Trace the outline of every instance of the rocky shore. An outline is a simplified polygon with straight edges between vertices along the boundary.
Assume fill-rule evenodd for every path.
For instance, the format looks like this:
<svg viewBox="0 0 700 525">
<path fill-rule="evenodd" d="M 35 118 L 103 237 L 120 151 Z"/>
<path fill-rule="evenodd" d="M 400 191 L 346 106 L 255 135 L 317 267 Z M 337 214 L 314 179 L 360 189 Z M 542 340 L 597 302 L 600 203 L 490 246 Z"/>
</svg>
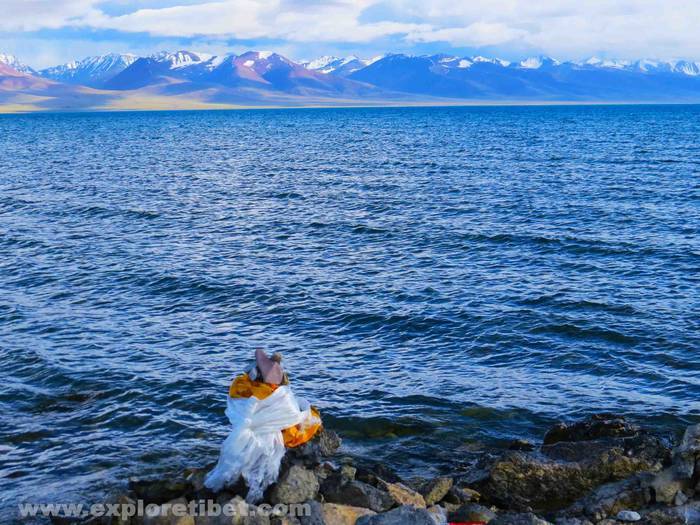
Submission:
<svg viewBox="0 0 700 525">
<path fill-rule="evenodd" d="M 611 525 L 635 522 L 644 525 L 700 524 L 700 425 L 689 427 L 680 442 L 674 443 L 639 428 L 620 416 L 600 414 L 575 423 L 557 425 L 548 431 L 539 445 L 517 440 L 507 451 L 486 455 L 466 472 L 453 476 L 401 479 L 389 466 L 339 455 L 340 439 L 333 431 L 325 430 L 310 443 L 287 452 L 278 482 L 267 490 L 263 503 L 256 507 L 244 502 L 246 487 L 241 484 L 213 494 L 202 485 L 207 468 L 191 469 L 171 479 L 130 479 L 128 493 L 115 498 L 118 503 L 133 503 L 139 500 L 163 507 L 158 516 L 92 519 L 94 523 L 122 525 L 431 525 L 480 522 L 495 525 Z M 233 516 L 176 516 L 169 512 L 173 504 L 202 500 L 228 503 L 247 512 Z M 302 504 L 306 515 L 295 516 L 254 512 L 264 507 L 291 507 Z"/>
</svg>

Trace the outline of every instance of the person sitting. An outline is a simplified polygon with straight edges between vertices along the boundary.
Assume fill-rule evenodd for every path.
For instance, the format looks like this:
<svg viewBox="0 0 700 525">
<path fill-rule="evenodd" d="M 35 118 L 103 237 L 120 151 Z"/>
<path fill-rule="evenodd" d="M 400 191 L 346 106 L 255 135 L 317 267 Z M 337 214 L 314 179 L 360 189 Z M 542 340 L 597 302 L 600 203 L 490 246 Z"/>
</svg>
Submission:
<svg viewBox="0 0 700 525">
<path fill-rule="evenodd" d="M 305 400 L 295 396 L 289 384 L 289 379 L 281 364 L 282 356 L 278 352 L 269 357 L 261 348 L 255 352 L 255 364 L 248 372 L 238 375 L 230 385 L 227 401 L 226 414 L 231 424 L 230 433 L 222 445 L 218 463 L 205 479 L 205 486 L 212 490 L 217 491 L 243 477 L 248 486 L 247 500 L 253 504 L 261 499 L 266 488 L 277 480 L 281 462 L 287 448 L 297 447 L 312 439 L 321 427 L 320 413 Z"/>
</svg>

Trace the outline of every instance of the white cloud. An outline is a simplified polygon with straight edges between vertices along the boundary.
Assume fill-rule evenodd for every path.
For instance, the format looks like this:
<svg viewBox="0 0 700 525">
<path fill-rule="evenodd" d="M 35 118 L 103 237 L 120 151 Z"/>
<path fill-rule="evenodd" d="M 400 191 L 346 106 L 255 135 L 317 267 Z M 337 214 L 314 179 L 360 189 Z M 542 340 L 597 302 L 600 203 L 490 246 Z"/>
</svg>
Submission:
<svg viewBox="0 0 700 525">
<path fill-rule="evenodd" d="M 501 49 L 524 49 L 565 58 L 577 58 L 594 54 L 631 58 L 643 56 L 700 58 L 700 33 L 696 26 L 700 16 L 700 3 L 696 0 L 549 0 L 475 0 L 460 2 L 452 0 L 342 0 L 320 1 L 286 0 L 149 0 L 150 8 L 138 8 L 139 2 L 128 0 L 111 0 L 112 5 L 121 5 L 122 16 L 111 16 L 98 8 L 105 3 L 95 0 L 0 0 L 0 31 L 19 32 L 66 26 L 117 30 L 123 32 L 144 32 L 162 38 L 190 37 L 248 39 L 274 39 L 283 42 L 281 46 L 304 42 L 366 44 L 390 38 L 403 43 L 404 49 L 417 44 L 445 42 L 454 47 L 495 47 Z"/>
<path fill-rule="evenodd" d="M 99 12 L 94 9 L 97 0 L 0 0 L 0 31 L 30 31 L 47 28 L 59 28 L 93 16 Z"/>
<path fill-rule="evenodd" d="M 478 47 L 500 45 L 527 37 L 527 31 L 510 27 L 502 23 L 480 22 L 475 22 L 466 27 L 458 28 L 430 29 L 422 31 L 416 31 L 408 35 L 408 39 L 418 42 L 449 42 L 452 46 Z"/>
</svg>

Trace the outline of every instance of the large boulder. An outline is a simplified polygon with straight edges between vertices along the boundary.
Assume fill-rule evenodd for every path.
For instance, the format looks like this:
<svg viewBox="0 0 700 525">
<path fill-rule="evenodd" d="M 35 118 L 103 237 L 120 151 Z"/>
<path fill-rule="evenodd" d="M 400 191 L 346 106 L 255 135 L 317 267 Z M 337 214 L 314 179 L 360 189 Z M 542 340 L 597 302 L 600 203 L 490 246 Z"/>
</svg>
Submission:
<svg viewBox="0 0 700 525">
<path fill-rule="evenodd" d="M 370 516 L 365 516 L 358 519 L 355 525 L 436 525 L 436 521 L 431 512 L 423 508 L 417 508 L 410 506 L 402 506 L 387 512 Z"/>
<path fill-rule="evenodd" d="M 333 474 L 326 479 L 321 485 L 320 492 L 327 502 L 347 505 L 359 507 L 368 508 L 376 512 L 383 512 L 390 509 L 395 503 L 393 498 L 386 492 L 366 483 L 356 480 L 349 481 L 338 474 Z"/>
<path fill-rule="evenodd" d="M 506 454 L 493 464 L 486 479 L 478 483 L 475 488 L 481 493 L 484 499 L 500 507 L 517 510 L 525 510 L 532 508 L 538 511 L 555 511 L 566 507 L 596 487 L 605 483 L 623 479 L 641 471 L 651 470 L 655 467 L 643 459 L 627 456 L 623 449 L 612 449 L 587 461 L 577 462 L 562 462 L 516 452 Z"/>
<path fill-rule="evenodd" d="M 549 512 L 565 509 L 600 485 L 622 480 L 641 472 L 657 472 L 670 462 L 670 447 L 661 439 L 644 433 L 621 418 L 595 416 L 582 422 L 569 425 L 560 424 L 548 432 L 547 445 L 543 446 L 541 451 L 532 453 L 509 451 L 490 462 L 486 467 L 476 471 L 480 477 L 466 480 L 474 488 L 480 492 L 484 500 L 503 508 L 519 511 Z"/>
<path fill-rule="evenodd" d="M 609 516 L 614 516 L 624 510 L 636 510 L 644 508 L 652 501 L 652 492 L 649 486 L 655 475 L 649 473 L 640 473 L 624 480 L 603 485 L 593 491 L 576 502 L 566 510 L 561 512 L 561 517 L 568 516 L 584 516 L 594 522 L 602 520 Z"/>
<path fill-rule="evenodd" d="M 270 491 L 269 499 L 272 504 L 285 504 L 300 503 L 314 499 L 319 489 L 319 483 L 313 472 L 300 465 L 293 465 L 284 473 Z"/>
</svg>

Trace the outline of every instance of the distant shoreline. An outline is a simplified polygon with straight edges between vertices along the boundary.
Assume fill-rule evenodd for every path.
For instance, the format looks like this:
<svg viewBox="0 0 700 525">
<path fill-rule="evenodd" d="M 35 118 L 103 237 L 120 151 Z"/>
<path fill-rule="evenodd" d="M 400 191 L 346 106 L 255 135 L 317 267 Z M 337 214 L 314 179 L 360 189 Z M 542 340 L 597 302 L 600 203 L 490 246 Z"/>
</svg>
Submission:
<svg viewBox="0 0 700 525">
<path fill-rule="evenodd" d="M 450 101 L 440 102 L 418 101 L 414 103 L 404 102 L 391 103 L 387 102 L 378 103 L 340 104 L 279 105 L 246 105 L 194 103 L 191 107 L 186 104 L 167 107 L 157 105 L 149 106 L 135 106 L 95 108 L 82 109 L 78 108 L 52 109 L 41 108 L 35 109 L 27 109 L 17 104 L 7 105 L 0 105 L 0 115 L 53 114 L 129 113 L 167 112 L 226 111 L 325 109 L 392 109 L 407 108 L 510 107 L 582 107 L 591 106 L 595 107 L 604 106 L 699 106 L 700 102 L 636 101 L 481 101 Z"/>
</svg>

